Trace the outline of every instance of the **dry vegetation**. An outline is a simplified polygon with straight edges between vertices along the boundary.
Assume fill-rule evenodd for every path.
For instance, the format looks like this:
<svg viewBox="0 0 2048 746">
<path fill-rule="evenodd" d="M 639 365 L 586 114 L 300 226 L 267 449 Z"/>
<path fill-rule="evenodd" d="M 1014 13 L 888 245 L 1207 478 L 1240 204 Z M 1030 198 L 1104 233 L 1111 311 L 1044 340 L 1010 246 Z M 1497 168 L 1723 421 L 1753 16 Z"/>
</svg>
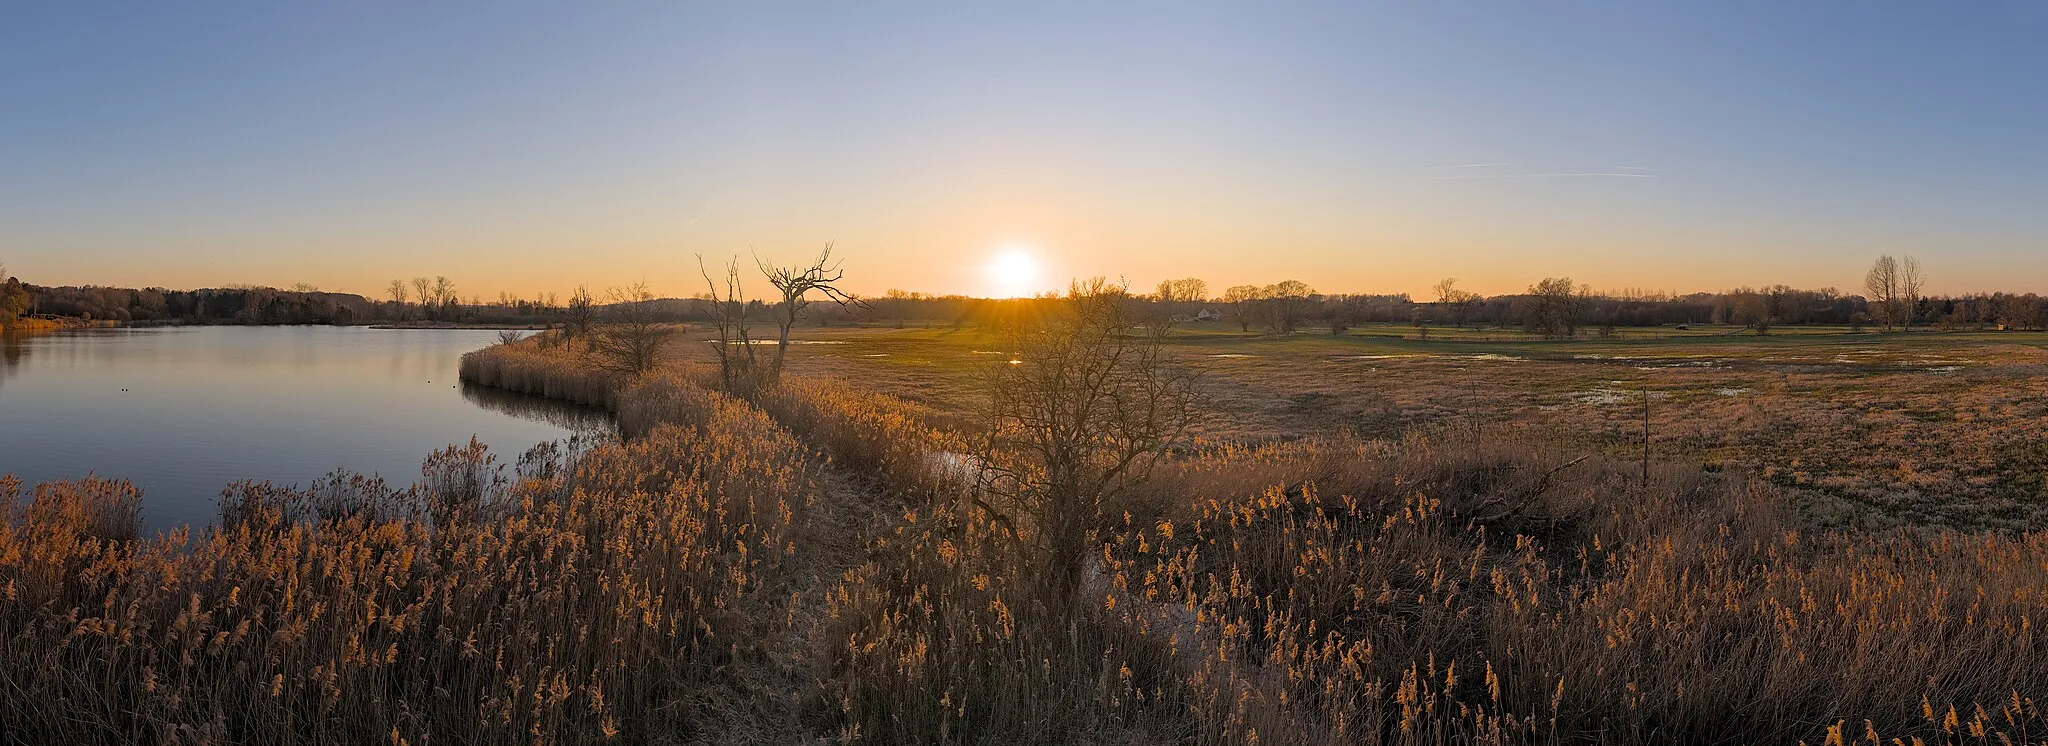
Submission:
<svg viewBox="0 0 2048 746">
<path fill-rule="evenodd" d="M 2032 400 L 1972 375 L 1755 364 L 1658 368 L 1598 346 L 1489 351 L 1301 353 L 1311 371 L 1270 364 L 1288 340 L 1178 350 L 1202 361 L 1215 413 L 1094 521 L 1079 591 L 1048 584 L 1032 518 L 1006 519 L 974 499 L 972 384 L 956 372 L 982 343 L 818 346 L 779 384 L 743 399 L 716 392 L 711 368 L 680 360 L 642 377 L 603 372 L 575 346 L 533 338 L 465 358 L 465 380 L 613 408 L 629 441 L 539 449 L 505 465 L 476 444 L 435 454 L 412 489 L 341 474 L 301 490 L 242 484 L 229 491 L 220 525 L 153 538 L 136 537 L 134 489 L 104 481 L 0 489 L 0 740 L 19 742 L 334 742 L 1385 743 L 2048 743 L 2048 722 L 2034 700 L 2048 689 L 2048 652 L 2033 620 L 2048 619 L 2048 538 L 2021 517 L 2006 532 L 1896 509 L 1862 525 L 1825 513 L 1824 498 L 1870 507 L 1898 478 L 1866 461 L 1810 462 L 1811 449 L 1873 450 L 1904 463 L 1937 463 L 1943 452 L 1914 446 L 1938 418 L 1855 418 L 1857 385 L 1880 397 L 1965 397 L 1947 411 L 1985 413 L 1959 449 L 2024 438 Z M 1623 433 L 1636 383 L 1655 384 L 1660 458 L 1644 484 Z M 2001 477 L 1973 488 L 1961 472 L 1915 486 L 1921 504 L 1994 499 Z M 1814 428 L 1831 416 L 1872 423 L 1854 448 Z M 1704 470 L 1680 447 L 1757 469 Z M 1773 458 L 1800 458 L 1806 478 L 1765 471 Z M 1783 430 L 1790 457 L 1744 439 Z M 951 361 L 944 368 L 904 364 L 912 354 Z"/>
<path fill-rule="evenodd" d="M 1199 430 L 1205 438 L 1227 442 L 1264 442 L 1309 436 L 1396 438 L 1411 430 L 1476 423 L 1535 427 L 1584 451 L 1623 456 L 1640 452 L 1643 393 L 1651 395 L 1653 452 L 1660 458 L 1743 470 L 1783 486 L 1811 519 L 1830 526 L 2048 530 L 2048 400 L 2038 393 L 2048 374 L 2048 336 L 2029 332 L 1857 334 L 1841 329 L 1797 330 L 1763 338 L 1697 329 L 1688 336 L 1541 343 L 1516 332 L 1435 330 L 1419 339 L 1414 329 L 1382 326 L 1344 336 L 1193 334 L 1183 338 L 1176 351 L 1205 372 L 1211 416 Z M 975 395 L 971 370 L 991 341 L 971 331 L 820 330 L 800 372 L 859 380 L 866 386 L 950 412 Z"/>
</svg>

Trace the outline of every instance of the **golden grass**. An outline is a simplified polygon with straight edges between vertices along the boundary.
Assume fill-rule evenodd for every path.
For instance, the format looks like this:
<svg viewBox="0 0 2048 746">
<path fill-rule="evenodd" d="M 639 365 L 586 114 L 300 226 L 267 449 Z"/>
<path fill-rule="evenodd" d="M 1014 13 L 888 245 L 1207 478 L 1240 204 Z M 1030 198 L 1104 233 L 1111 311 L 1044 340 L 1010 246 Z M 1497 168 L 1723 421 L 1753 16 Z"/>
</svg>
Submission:
<svg viewBox="0 0 2048 746">
<path fill-rule="evenodd" d="M 395 492 L 366 480 L 337 480 L 304 492 L 254 485 L 238 486 L 221 526 L 132 541 L 106 538 L 108 508 L 132 504 L 132 489 L 100 481 L 39 487 L 34 501 L 21 506 L 13 482 L 1 483 L 0 614 L 0 730 L 10 742 L 595 742 L 620 734 L 781 739 L 795 730 L 790 690 L 777 661 L 787 658 L 788 563 L 797 521 L 814 494 L 812 456 L 756 412 L 700 389 L 704 420 L 656 428 L 633 443 L 602 446 L 574 458 L 544 451 L 509 474 L 481 447 L 452 448 L 430 460 L 420 487 Z"/>
<path fill-rule="evenodd" d="M 594 365 L 585 352 L 561 340 L 556 334 L 542 334 L 520 344 L 498 345 L 463 355 L 458 373 L 462 380 L 485 386 L 593 406 L 610 408 L 616 405 L 614 396 L 618 389 L 619 377 Z"/>
<path fill-rule="evenodd" d="M 1096 557 L 1077 606 L 1043 599 L 1025 533 L 974 508 L 940 454 L 960 450 L 962 434 L 943 414 L 839 380 L 795 378 L 749 402 L 706 390 L 698 369 L 678 366 L 583 399 L 614 405 L 634 438 L 581 451 L 541 448 L 507 465 L 476 444 L 435 453 L 412 489 L 341 474 L 301 491 L 245 483 L 230 492 L 219 527 L 133 538 L 134 490 L 102 480 L 40 487 L 25 504 L 17 482 L 0 483 L 0 734 L 12 742 L 310 742 L 1409 743 L 2048 743 L 2048 723 L 2034 701 L 2048 684 L 2048 649 L 2035 630 L 2048 615 L 2048 535 L 1923 529 L 1862 532 L 1816 528 L 1788 507 L 1783 488 L 1742 475 L 1658 463 L 1643 486 L 1632 463 L 1584 455 L 1542 429 L 1450 427 L 1370 443 L 1341 435 L 1263 446 L 1200 442 L 1161 469 L 1095 537 Z M 465 361 L 465 374 L 588 397 L 596 384 L 565 355 L 513 346 Z"/>
</svg>

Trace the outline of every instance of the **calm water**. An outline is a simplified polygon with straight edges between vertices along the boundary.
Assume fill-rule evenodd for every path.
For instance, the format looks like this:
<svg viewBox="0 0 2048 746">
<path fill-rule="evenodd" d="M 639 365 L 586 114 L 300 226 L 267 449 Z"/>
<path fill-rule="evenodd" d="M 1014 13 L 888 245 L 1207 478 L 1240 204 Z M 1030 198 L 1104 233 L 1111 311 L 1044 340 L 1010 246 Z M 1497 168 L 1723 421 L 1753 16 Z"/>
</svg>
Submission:
<svg viewBox="0 0 2048 746">
<path fill-rule="evenodd" d="M 605 416 L 590 410 L 458 383 L 459 355 L 497 342 L 497 332 L 313 327 L 203 327 L 162 329 L 116 329 L 0 340 L 0 474 L 12 473 L 28 484 L 91 474 L 128 479 L 144 490 L 145 519 L 151 530 L 213 521 L 220 491 L 233 480 L 252 479 L 301 485 L 338 468 L 380 474 L 397 487 L 415 481 L 422 460 L 433 450 L 478 437 L 507 463 L 536 443 L 567 438 L 578 430 L 609 430 Z"/>
</svg>

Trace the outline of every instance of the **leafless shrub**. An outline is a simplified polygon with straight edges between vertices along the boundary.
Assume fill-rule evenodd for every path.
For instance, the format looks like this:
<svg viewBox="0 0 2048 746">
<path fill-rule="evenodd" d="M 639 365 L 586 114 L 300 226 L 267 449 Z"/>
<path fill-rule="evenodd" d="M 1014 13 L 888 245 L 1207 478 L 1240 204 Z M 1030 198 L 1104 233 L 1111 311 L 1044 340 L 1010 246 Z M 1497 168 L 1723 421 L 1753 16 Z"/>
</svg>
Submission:
<svg viewBox="0 0 2048 746">
<path fill-rule="evenodd" d="M 660 320 L 654 295 L 643 283 L 609 291 L 609 304 L 602 318 L 602 323 L 589 338 L 590 348 L 599 367 L 612 373 L 629 377 L 644 375 L 661 365 L 678 330 Z"/>
<path fill-rule="evenodd" d="M 1162 326 L 1141 327 L 1135 322 L 1128 292 L 1099 280 L 1077 284 L 1046 316 L 1021 325 L 1014 342 L 1015 358 L 990 368 L 988 431 L 978 456 L 989 472 L 982 489 L 987 510 L 1023 531 L 1046 566 L 1042 577 L 1049 597 L 1057 604 L 1071 597 L 1080 583 L 1090 535 L 1125 491 L 1141 480 L 1195 416 L 1192 374 L 1169 359 L 1161 342 L 1166 331 Z"/>
</svg>

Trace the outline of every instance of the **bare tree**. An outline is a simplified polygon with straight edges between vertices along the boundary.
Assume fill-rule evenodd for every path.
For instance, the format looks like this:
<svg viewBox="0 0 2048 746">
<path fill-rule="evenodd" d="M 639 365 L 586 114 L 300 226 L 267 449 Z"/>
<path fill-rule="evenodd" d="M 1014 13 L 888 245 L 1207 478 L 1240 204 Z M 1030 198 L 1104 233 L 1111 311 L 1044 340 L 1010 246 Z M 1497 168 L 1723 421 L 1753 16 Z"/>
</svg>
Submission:
<svg viewBox="0 0 2048 746">
<path fill-rule="evenodd" d="M 1458 278 L 1452 277 L 1445 277 L 1433 285 L 1432 289 L 1439 304 L 1449 305 L 1460 291 L 1457 287 Z"/>
<path fill-rule="evenodd" d="M 1290 334 L 1300 325 L 1314 305 L 1315 289 L 1299 280 L 1286 280 L 1260 289 L 1259 305 L 1264 310 L 1268 325 L 1277 333 Z"/>
<path fill-rule="evenodd" d="M 1457 288 L 1458 278 L 1447 277 L 1437 282 L 1432 288 L 1440 307 L 1451 314 L 1454 325 L 1461 327 L 1468 307 L 1478 299 L 1478 294 Z"/>
<path fill-rule="evenodd" d="M 1018 533 L 1044 564 L 1043 590 L 1057 608 L 1068 608 L 1081 584 L 1092 531 L 1113 513 L 1119 497 L 1144 480 L 1171 443 L 1183 435 L 1196 412 L 1193 373 L 1169 359 L 1164 349 L 1165 325 L 1139 325 L 1127 289 L 1098 279 L 1074 285 L 1047 313 L 1020 326 L 1013 341 L 1016 357 L 991 367 L 988 377 L 988 427 L 980 454 L 984 467 L 977 502 Z"/>
<path fill-rule="evenodd" d="M 749 311 L 737 260 L 729 260 L 722 278 L 724 289 L 709 273 L 701 255 L 697 258 L 709 292 L 704 297 L 710 303 L 712 321 L 718 337 L 715 350 L 720 366 L 721 383 L 725 390 L 735 392 L 751 390 L 758 384 L 760 366 L 756 349 L 751 336 Z"/>
<path fill-rule="evenodd" d="M 421 307 L 424 315 L 432 315 L 434 302 L 432 279 L 425 277 L 416 277 L 411 280 L 411 285 L 414 291 L 414 296 Z"/>
<path fill-rule="evenodd" d="M 1569 339 L 1574 337 L 1585 305 L 1591 294 L 1589 288 L 1575 287 L 1571 279 L 1566 278 L 1545 278 L 1529 288 L 1525 322 L 1530 331 L 1537 332 L 1549 339 Z"/>
<path fill-rule="evenodd" d="M 436 303 L 441 306 L 445 316 L 454 317 L 460 303 L 455 284 L 445 276 L 437 276 L 434 281 L 433 291 L 435 295 Z"/>
<path fill-rule="evenodd" d="M 1906 331 L 1910 331 L 1920 300 L 1925 278 L 1920 262 L 1915 257 L 1907 255 L 1900 262 L 1898 276 L 1898 298 L 1903 307 L 1900 315 L 1902 324 Z"/>
<path fill-rule="evenodd" d="M 607 295 L 608 304 L 597 332 L 589 337 L 591 347 L 601 368 L 618 374 L 638 376 L 653 370 L 662 362 L 668 344 L 677 330 L 659 320 L 655 297 L 644 282 L 610 290 Z"/>
<path fill-rule="evenodd" d="M 807 296 L 815 292 L 840 305 L 864 305 L 859 299 L 837 287 L 845 273 L 838 263 L 831 260 L 832 245 L 829 241 L 819 256 L 807 266 L 781 268 L 756 258 L 760 270 L 782 296 L 777 309 L 778 338 L 775 353 L 767 373 L 769 381 L 779 380 L 783 370 L 792 329 L 810 303 Z"/>
<path fill-rule="evenodd" d="M 1200 302 L 1206 300 L 1208 295 L 1207 282 L 1198 278 L 1186 278 L 1160 281 L 1156 292 L 1161 302 Z"/>
<path fill-rule="evenodd" d="M 1869 303 L 1877 313 L 1885 330 L 1890 331 L 1898 317 L 1898 307 L 1901 294 L 1901 282 L 1899 262 L 1888 254 L 1877 258 L 1866 275 L 1864 285 Z"/>
<path fill-rule="evenodd" d="M 1256 314 L 1256 305 L 1263 297 L 1259 287 L 1251 285 L 1240 285 L 1227 288 L 1222 300 L 1232 306 L 1232 312 L 1242 331 L 1248 332 Z"/>
<path fill-rule="evenodd" d="M 588 337 L 594 322 L 596 313 L 595 302 L 587 286 L 579 285 L 573 293 L 566 308 L 564 334 L 566 338 L 573 339 Z"/>
<path fill-rule="evenodd" d="M 407 300 L 407 288 L 403 280 L 393 279 L 387 287 L 386 291 L 394 304 L 394 311 L 397 316 L 403 318 Z"/>
</svg>

